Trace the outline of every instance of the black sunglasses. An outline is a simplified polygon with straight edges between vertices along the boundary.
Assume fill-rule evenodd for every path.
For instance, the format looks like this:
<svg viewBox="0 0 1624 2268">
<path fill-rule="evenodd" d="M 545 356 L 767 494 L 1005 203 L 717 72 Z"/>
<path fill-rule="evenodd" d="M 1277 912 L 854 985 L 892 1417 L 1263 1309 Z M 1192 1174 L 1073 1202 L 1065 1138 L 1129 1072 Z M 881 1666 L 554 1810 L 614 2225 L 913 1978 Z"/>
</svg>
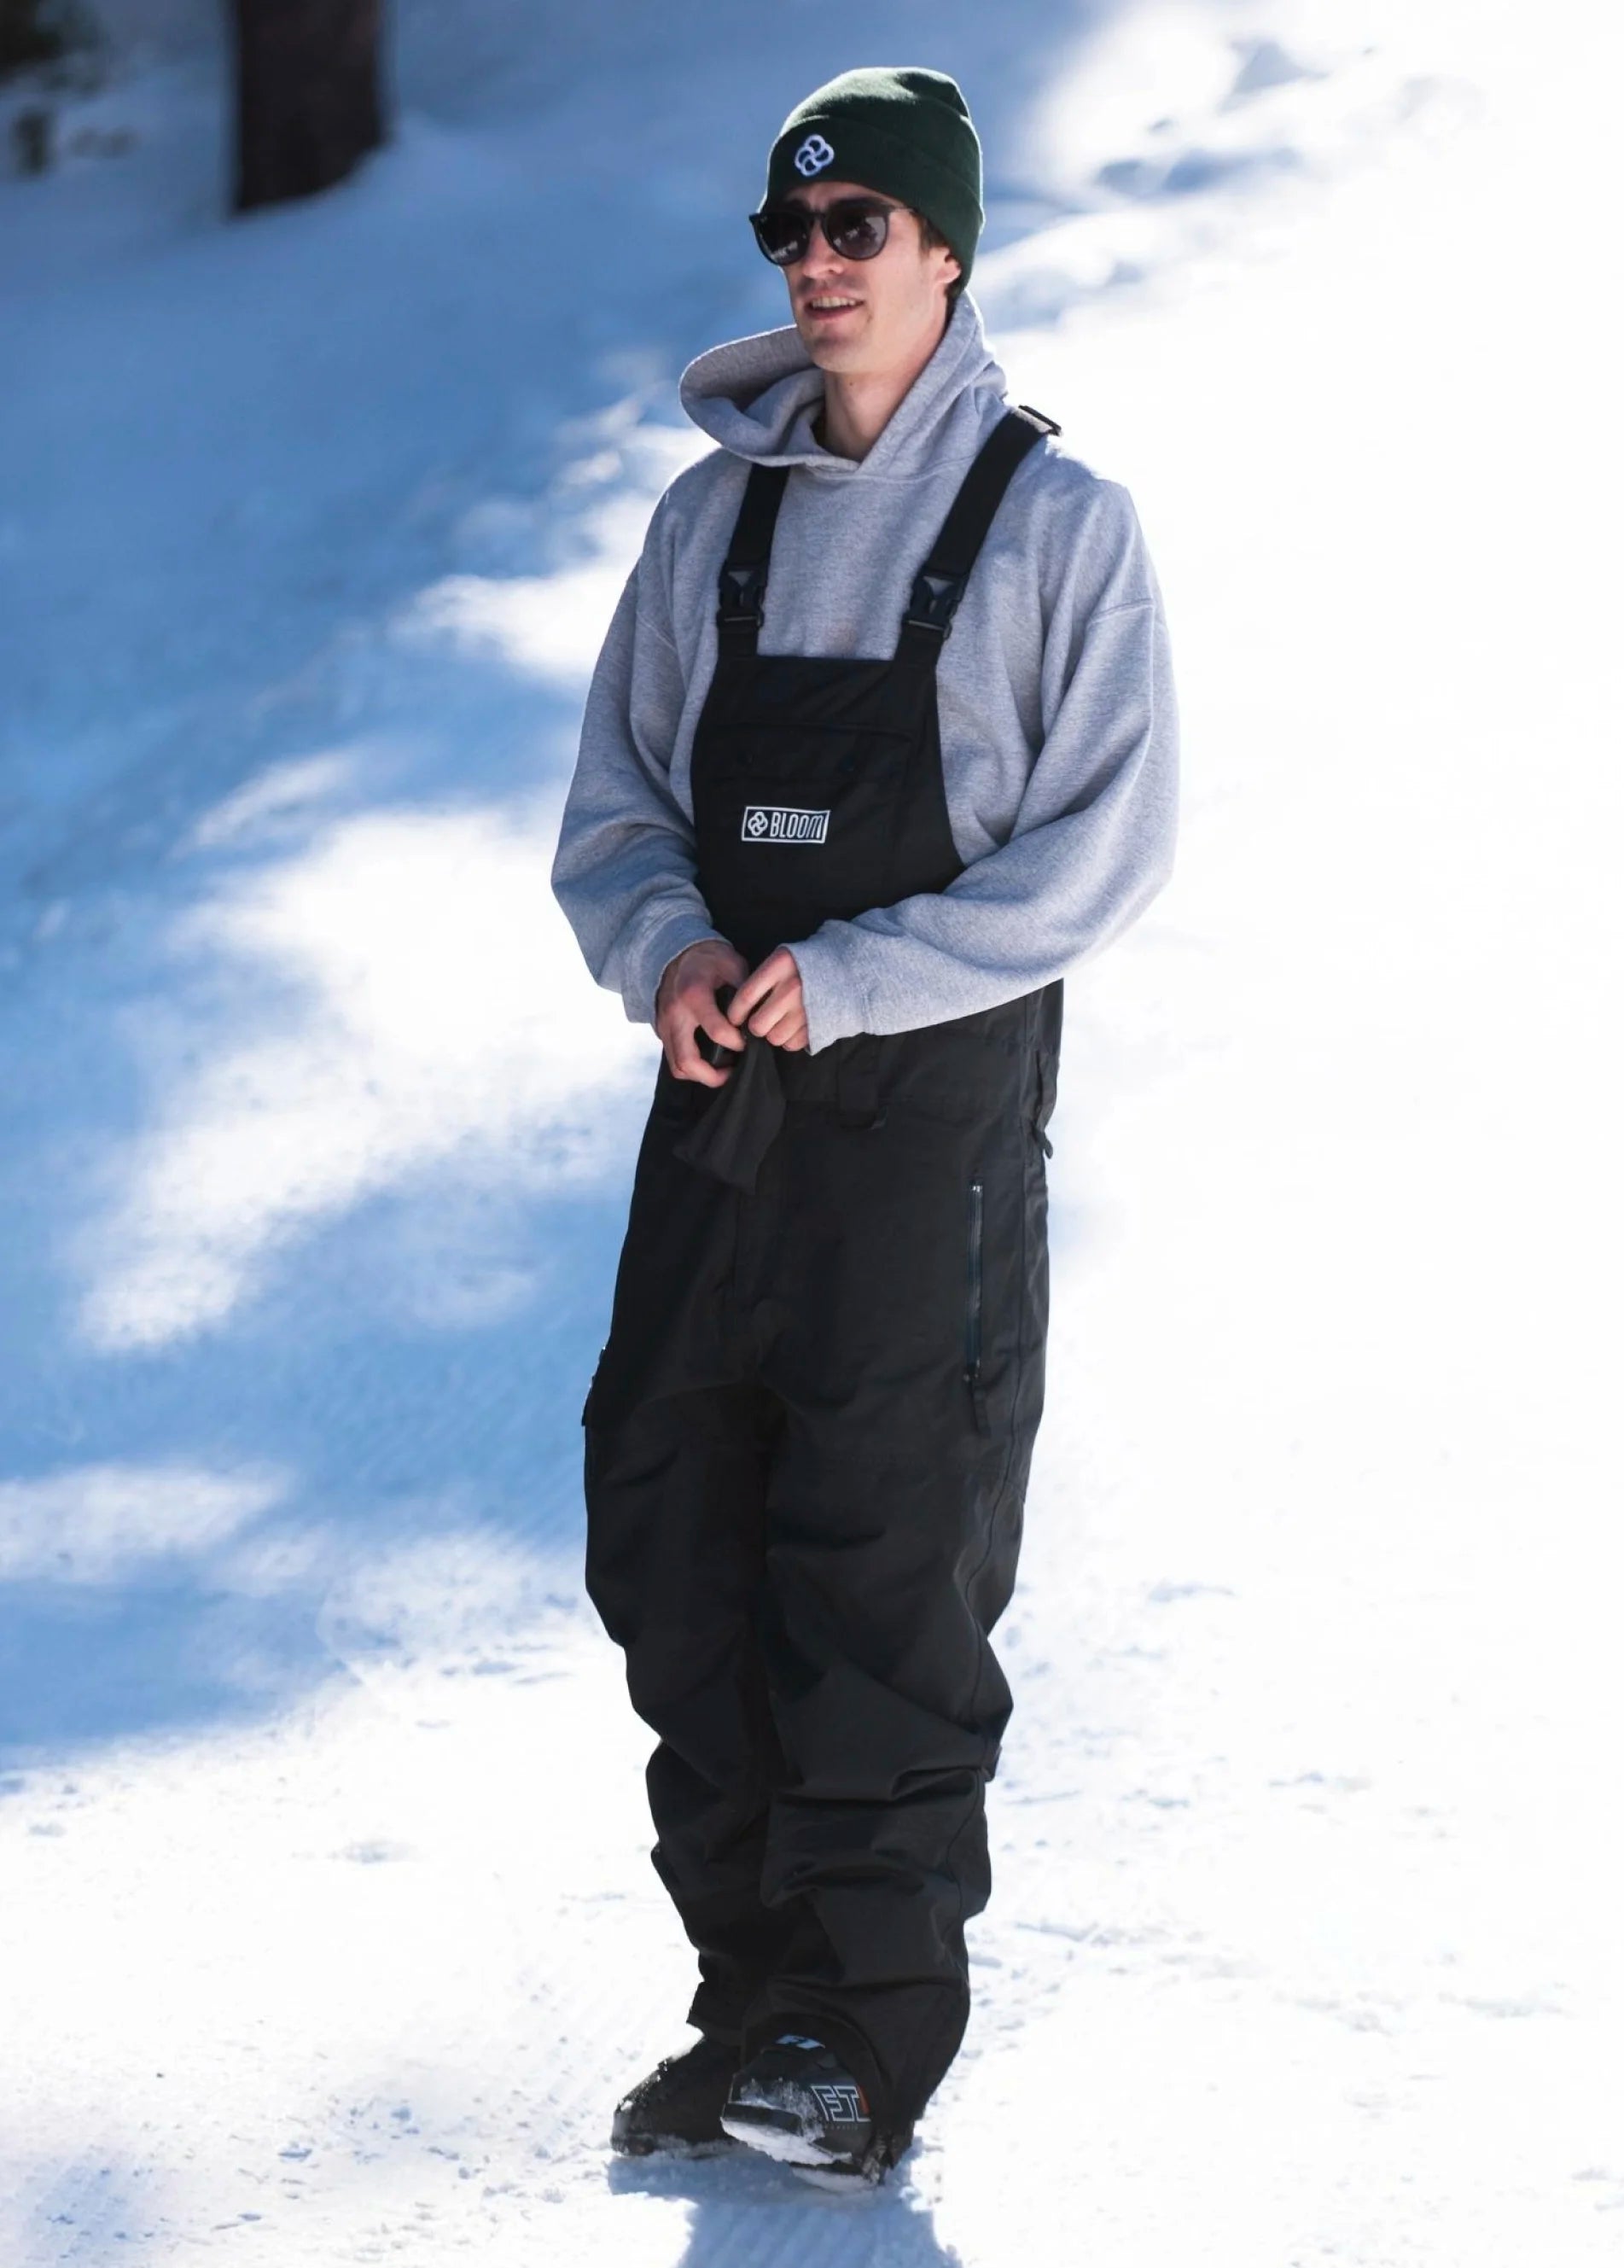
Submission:
<svg viewBox="0 0 1624 2268">
<path fill-rule="evenodd" d="M 768 261 L 783 268 L 804 259 L 810 247 L 814 223 L 820 226 L 831 248 L 841 257 L 860 261 L 874 258 L 887 241 L 889 215 L 905 208 L 865 195 L 834 200 L 819 213 L 795 203 L 768 207 L 749 216 L 761 250 Z"/>
</svg>

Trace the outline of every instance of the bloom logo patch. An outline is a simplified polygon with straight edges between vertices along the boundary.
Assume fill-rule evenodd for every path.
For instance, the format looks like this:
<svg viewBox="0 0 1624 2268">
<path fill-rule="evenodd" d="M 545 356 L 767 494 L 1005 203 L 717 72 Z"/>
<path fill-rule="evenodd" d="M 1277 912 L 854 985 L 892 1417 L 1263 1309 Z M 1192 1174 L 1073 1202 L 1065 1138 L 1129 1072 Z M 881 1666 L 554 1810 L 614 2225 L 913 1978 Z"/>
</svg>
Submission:
<svg viewBox="0 0 1624 2268">
<path fill-rule="evenodd" d="M 741 821 L 741 839 L 747 842 L 784 843 L 823 844 L 827 838 L 830 814 L 828 810 L 779 806 L 746 806 Z"/>
<path fill-rule="evenodd" d="M 813 133 L 807 137 L 795 152 L 793 162 L 805 178 L 811 178 L 827 168 L 834 160 L 835 153 L 831 144 L 820 134 Z"/>
</svg>

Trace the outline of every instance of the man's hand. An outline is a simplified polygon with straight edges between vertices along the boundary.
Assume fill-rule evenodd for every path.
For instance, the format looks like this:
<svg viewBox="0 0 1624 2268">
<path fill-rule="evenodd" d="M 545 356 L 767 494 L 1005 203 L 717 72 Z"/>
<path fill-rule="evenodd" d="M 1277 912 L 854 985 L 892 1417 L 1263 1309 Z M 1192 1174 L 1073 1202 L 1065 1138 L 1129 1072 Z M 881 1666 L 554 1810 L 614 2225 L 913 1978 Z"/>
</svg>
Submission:
<svg viewBox="0 0 1624 2268">
<path fill-rule="evenodd" d="M 753 1033 L 785 1049 L 805 1049 L 809 1032 L 798 968 L 789 947 L 776 947 L 739 987 L 726 1009 L 727 1020 L 735 1026 L 746 1024 Z"/>
<path fill-rule="evenodd" d="M 731 1069 L 712 1068 L 698 1053 L 694 1042 L 696 1027 L 742 1053 L 746 1042 L 736 1026 L 716 1005 L 715 988 L 724 983 L 740 984 L 747 975 L 747 964 L 732 946 L 718 939 L 702 939 L 680 952 L 664 970 L 655 1000 L 655 1027 L 673 1076 L 714 1086 L 724 1085 L 731 1076 Z"/>
</svg>

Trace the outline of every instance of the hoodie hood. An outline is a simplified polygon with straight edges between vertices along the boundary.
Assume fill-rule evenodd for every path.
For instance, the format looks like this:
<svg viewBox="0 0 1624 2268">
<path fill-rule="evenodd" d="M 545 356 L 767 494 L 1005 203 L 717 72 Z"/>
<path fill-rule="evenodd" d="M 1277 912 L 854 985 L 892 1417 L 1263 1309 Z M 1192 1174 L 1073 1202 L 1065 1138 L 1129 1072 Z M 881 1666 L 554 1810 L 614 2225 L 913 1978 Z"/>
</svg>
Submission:
<svg viewBox="0 0 1624 2268">
<path fill-rule="evenodd" d="M 989 408 L 1005 400 L 1008 380 L 988 344 L 980 311 L 967 290 L 958 297 L 937 347 L 866 456 L 859 460 L 832 454 L 813 439 L 812 425 L 824 401 L 825 380 L 793 324 L 714 347 L 690 363 L 680 380 L 680 399 L 689 418 L 721 446 L 754 464 L 801 466 L 825 476 L 870 481 L 909 477 L 957 458 L 973 456 L 984 436 Z"/>
</svg>

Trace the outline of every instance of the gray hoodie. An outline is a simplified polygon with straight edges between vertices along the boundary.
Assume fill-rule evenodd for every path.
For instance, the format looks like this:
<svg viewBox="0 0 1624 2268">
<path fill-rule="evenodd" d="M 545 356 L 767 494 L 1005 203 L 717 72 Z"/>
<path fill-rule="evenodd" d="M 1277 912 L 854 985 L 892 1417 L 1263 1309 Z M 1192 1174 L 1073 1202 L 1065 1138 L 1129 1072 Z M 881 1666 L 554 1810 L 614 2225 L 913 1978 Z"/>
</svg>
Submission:
<svg viewBox="0 0 1624 2268">
<path fill-rule="evenodd" d="M 853 1033 L 908 1030 L 1000 1004 L 1056 978 L 1127 926 L 1168 877 L 1176 828 L 1177 709 L 1161 595 L 1129 495 L 1047 438 L 1016 470 L 937 666 L 943 764 L 950 825 L 965 872 L 944 889 L 824 924 L 792 948 L 802 978 L 811 1050 Z M 866 456 L 857 461 L 827 453 L 812 437 L 824 384 L 792 325 L 715 348 L 691 363 L 680 381 L 684 409 L 720 446 L 680 474 L 658 501 L 594 670 L 552 873 L 553 888 L 597 982 L 621 994 L 628 1019 L 652 1023 L 658 981 L 677 952 L 716 931 L 695 883 L 689 767 L 694 732 L 714 671 L 717 578 L 751 463 L 791 466 L 773 544 L 761 652 L 882 659 L 892 654 L 914 578 L 975 453 L 1006 408 L 1006 384 L 968 292 L 959 297 L 937 350 Z"/>
</svg>

